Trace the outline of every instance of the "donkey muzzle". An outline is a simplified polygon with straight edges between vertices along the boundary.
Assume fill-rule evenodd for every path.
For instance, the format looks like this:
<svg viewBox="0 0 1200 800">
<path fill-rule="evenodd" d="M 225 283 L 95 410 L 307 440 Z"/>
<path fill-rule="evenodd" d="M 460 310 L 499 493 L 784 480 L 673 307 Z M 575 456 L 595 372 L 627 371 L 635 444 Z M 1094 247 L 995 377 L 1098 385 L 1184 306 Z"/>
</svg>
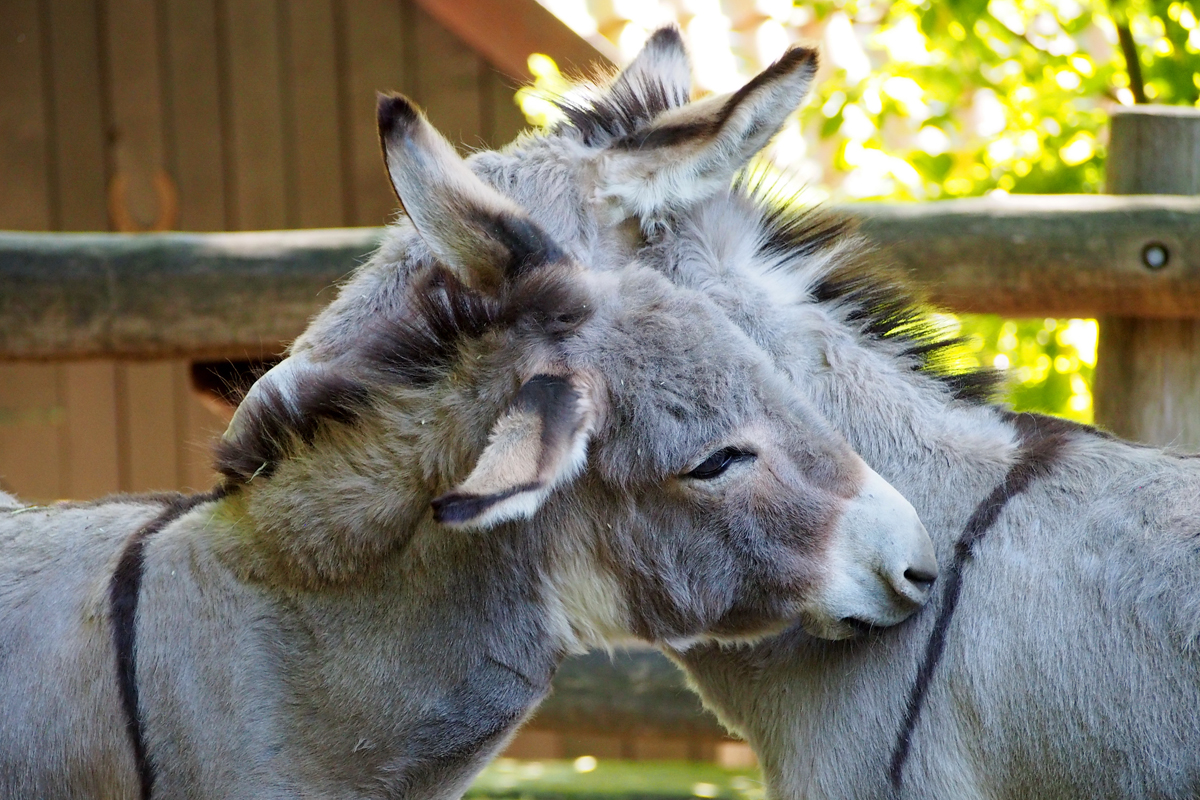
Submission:
<svg viewBox="0 0 1200 800">
<path fill-rule="evenodd" d="M 912 505 L 878 474 L 863 464 L 866 475 L 858 494 L 849 500 L 831 540 L 825 581 L 805 610 L 802 619 L 807 630 L 814 635 L 829 639 L 845 639 L 866 628 L 892 626 L 909 617 L 928 600 L 939 571 L 932 542 Z"/>
</svg>

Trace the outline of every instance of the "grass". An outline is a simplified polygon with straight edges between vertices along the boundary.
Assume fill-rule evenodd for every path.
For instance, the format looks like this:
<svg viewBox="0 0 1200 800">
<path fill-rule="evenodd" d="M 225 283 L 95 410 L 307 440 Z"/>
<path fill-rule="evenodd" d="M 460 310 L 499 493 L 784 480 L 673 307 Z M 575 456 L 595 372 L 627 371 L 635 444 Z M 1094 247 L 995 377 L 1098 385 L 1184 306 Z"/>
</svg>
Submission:
<svg viewBox="0 0 1200 800">
<path fill-rule="evenodd" d="M 479 777 L 465 796 L 474 800 L 496 798 L 530 800 L 688 800 L 716 798 L 723 800 L 762 800 L 764 794 L 758 771 L 753 769 L 727 769 L 712 764 L 671 761 L 642 761 L 598 760 L 588 755 L 574 760 L 521 761 L 502 758 L 495 761 Z"/>
</svg>

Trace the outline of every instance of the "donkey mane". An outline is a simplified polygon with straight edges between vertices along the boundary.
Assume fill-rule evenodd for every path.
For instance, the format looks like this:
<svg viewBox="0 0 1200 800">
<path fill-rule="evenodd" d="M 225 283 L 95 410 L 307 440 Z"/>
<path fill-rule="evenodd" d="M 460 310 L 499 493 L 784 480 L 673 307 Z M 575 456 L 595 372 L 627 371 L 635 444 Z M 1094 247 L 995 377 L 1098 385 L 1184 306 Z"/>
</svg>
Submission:
<svg viewBox="0 0 1200 800">
<path fill-rule="evenodd" d="M 913 369 L 934 379 L 946 387 L 954 398 L 978 404 L 987 404 L 995 401 L 1004 377 L 1000 371 L 986 367 L 963 367 L 959 362 L 962 347 L 969 338 L 952 334 L 930 314 L 930 309 L 913 288 L 884 265 L 861 263 L 856 260 L 839 263 L 819 280 L 811 290 L 817 303 L 844 307 L 846 321 L 856 326 L 867 340 L 899 345 L 901 358 L 913 358 Z"/>
<path fill-rule="evenodd" d="M 564 269 L 541 269 L 523 274 L 499 299 L 468 287 L 451 269 L 437 264 L 412 282 L 406 312 L 382 324 L 374 326 L 355 354 L 363 367 L 382 376 L 386 382 L 414 386 L 430 385 L 443 378 L 455 363 L 461 342 L 478 338 L 494 328 L 524 325 L 555 342 L 574 331 L 590 317 L 591 309 L 586 296 L 573 283 Z"/>
<path fill-rule="evenodd" d="M 301 447 L 311 447 L 321 429 L 331 424 L 353 425 L 371 405 L 374 394 L 389 386 L 425 387 L 444 379 L 456 362 L 462 344 L 498 328 L 514 327 L 553 342 L 571 333 L 588 319 L 593 308 L 563 267 L 550 266 L 522 273 L 499 299 L 468 286 L 450 269 L 436 262 L 414 277 L 392 313 L 369 328 L 342 361 L 347 369 L 312 371 L 296 382 L 293 397 L 286 397 L 278 387 L 266 382 L 260 402 L 250 405 L 244 422 L 237 434 L 218 443 L 215 456 L 216 467 L 231 488 L 261 477 L 269 477 L 283 460 L 296 454 Z"/>
<path fill-rule="evenodd" d="M 912 361 L 914 369 L 946 386 L 954 398 L 980 404 L 995 402 L 1004 374 L 989 367 L 964 367 L 958 356 L 968 338 L 951 334 L 932 314 L 932 308 L 919 291 L 862 239 L 853 220 L 819 206 L 801 205 L 795 196 L 781 200 L 776 196 L 774 183 L 757 173 L 741 174 L 734 183 L 733 192 L 763 212 L 760 254 L 778 265 L 775 269 L 798 269 L 807 266 L 816 255 L 833 254 L 810 287 L 811 296 L 816 303 L 838 309 L 843 320 L 869 342 L 886 343 L 889 352 Z"/>
<path fill-rule="evenodd" d="M 654 81 L 622 81 L 611 86 L 608 94 L 553 98 L 552 102 L 567 118 L 554 129 L 556 134 L 573 136 L 589 146 L 602 146 L 633 135 L 660 114 L 680 104 L 672 102 L 663 85 Z"/>
<path fill-rule="evenodd" d="M 353 424 L 370 404 L 370 392 L 366 385 L 350 377 L 330 372 L 308 376 L 296 385 L 294 396 L 289 400 L 277 386 L 264 386 L 261 401 L 247 411 L 244 424 L 237 435 L 220 441 L 215 450 L 215 467 L 226 479 L 231 488 L 245 484 L 259 477 L 270 477 L 282 461 L 294 454 L 303 446 L 312 446 L 319 431 L 329 423 Z"/>
</svg>

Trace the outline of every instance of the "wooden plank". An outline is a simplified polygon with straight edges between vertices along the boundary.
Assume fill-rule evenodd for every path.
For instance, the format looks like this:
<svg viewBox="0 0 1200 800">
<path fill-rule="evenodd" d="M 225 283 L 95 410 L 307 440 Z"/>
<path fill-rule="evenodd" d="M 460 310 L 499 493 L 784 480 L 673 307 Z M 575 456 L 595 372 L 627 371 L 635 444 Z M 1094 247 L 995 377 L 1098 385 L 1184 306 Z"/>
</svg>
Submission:
<svg viewBox="0 0 1200 800">
<path fill-rule="evenodd" d="M 293 0 L 285 4 L 286 80 L 290 86 L 290 102 L 285 122 L 291 146 L 287 166 L 295 204 L 288 227 L 315 228 L 340 226 L 348 223 L 343 209 L 344 187 L 340 156 L 341 150 L 334 10 L 332 0 Z"/>
<path fill-rule="evenodd" d="M 484 143 L 484 133 L 481 115 L 481 77 L 485 68 L 480 58 L 465 44 L 425 11 L 416 9 L 413 32 L 416 44 L 416 78 L 415 99 L 424 109 L 431 123 L 448 139 L 462 150 L 478 147 Z"/>
<path fill-rule="evenodd" d="M 73 499 L 92 499 L 121 490 L 120 479 L 116 380 L 116 364 L 110 360 L 93 360 L 82 362 L 68 362 L 61 365 L 63 403 L 65 414 L 63 470 L 64 476 L 64 496 Z"/>
<path fill-rule="evenodd" d="M 631 752 L 637 738 L 670 736 L 674 738 L 715 741 L 727 738 L 716 718 L 704 711 L 697 696 L 687 689 L 681 671 L 658 652 L 631 650 L 612 654 L 596 653 L 567 659 L 554 679 L 552 692 L 528 724 L 531 729 L 569 732 L 574 737 L 592 736 L 609 737 L 619 743 L 627 742 Z M 580 743 L 577 739 L 562 742 L 567 756 L 585 754 L 572 751 Z M 625 747 L 610 741 L 604 747 Z"/>
<path fill-rule="evenodd" d="M 218 483 L 219 477 L 213 468 L 213 448 L 226 428 L 232 416 L 232 410 L 225 407 L 218 408 L 214 401 L 204 399 L 192 386 L 189 363 L 185 363 L 185 377 L 181 383 L 182 397 L 177 401 L 185 417 L 181 427 L 182 440 L 180 446 L 184 464 L 182 470 L 183 486 L 192 491 L 206 491 Z"/>
<path fill-rule="evenodd" d="M 562 68 L 575 72 L 593 69 L 596 64 L 614 64 L 618 60 L 616 49 L 599 37 L 592 40 L 584 40 L 536 0 L 416 0 L 421 7 L 503 73 L 519 81 L 530 80 L 526 59 L 533 52 L 549 54 Z"/>
<path fill-rule="evenodd" d="M 115 228 L 127 230 L 147 230 L 173 227 L 177 218 L 172 209 L 173 199 L 162 183 L 167 176 L 163 140 L 162 82 L 160 69 L 157 6 L 156 0 L 107 0 L 104 17 L 108 71 L 108 98 L 110 111 L 114 172 L 109 188 L 108 212 Z"/>
<path fill-rule="evenodd" d="M 178 468 L 180 459 L 178 451 L 179 431 L 175 400 L 177 375 L 176 364 L 170 361 L 122 362 L 117 367 L 118 378 L 123 384 L 118 412 L 124 419 L 121 447 L 123 490 L 136 492 L 178 489 L 182 483 Z"/>
<path fill-rule="evenodd" d="M 64 416 L 59 383 L 60 369 L 59 365 L 15 362 L 0 364 L 0 478 L 22 499 L 32 502 L 46 502 L 64 498 L 62 466 L 62 432 Z"/>
<path fill-rule="evenodd" d="M 564 758 L 561 734 L 559 732 L 523 729 L 509 742 L 501 757 L 529 760 L 550 759 Z"/>
<path fill-rule="evenodd" d="M 37 0 L 9 0 L 0 14 L 0 173 L 3 177 L 3 189 L 0 193 L 0 228 L 14 230 L 48 230 L 51 226 L 50 188 L 48 179 L 47 110 L 45 105 L 43 32 Z"/>
<path fill-rule="evenodd" d="M 644 736 L 635 738 L 632 745 L 633 757 L 638 760 L 668 760 L 683 761 L 689 758 L 690 748 L 687 740 L 670 737 L 658 736 Z"/>
<path fill-rule="evenodd" d="M 166 95 L 169 99 L 166 124 L 169 134 L 171 171 L 177 184 L 179 203 L 178 230 L 221 231 L 232 225 L 226 204 L 226 181 L 227 167 L 222 128 L 224 113 L 221 100 L 218 60 L 216 9 L 213 0 L 163 0 L 166 46 Z"/>
<path fill-rule="evenodd" d="M 274 0 L 238 0 L 220 4 L 224 14 L 223 29 L 227 44 L 230 120 L 233 175 L 233 228 L 240 230 L 274 230 L 286 227 L 283 107 L 280 51 L 277 6 Z"/>
<path fill-rule="evenodd" d="M 137 236 L 81 234 L 0 234 L 0 358 L 143 357 L 170 356 L 252 358 L 275 353 L 303 330 L 311 316 L 334 296 L 327 288 L 353 270 L 377 246 L 379 229 L 231 234 L 146 234 Z"/>
<path fill-rule="evenodd" d="M 1200 317 L 1200 296 L 1194 288 L 1200 279 L 1200 201 L 1190 198 L 1159 196 L 1119 198 L 1100 195 L 1027 195 L 914 204 L 855 204 L 842 209 L 860 220 L 863 234 L 882 250 L 883 259 L 894 264 L 925 288 L 934 302 L 960 312 L 998 313 L 1010 316 L 1092 317 L 1107 312 L 1162 318 Z M 1170 254 L 1170 265 L 1164 269 L 1148 269 L 1142 257 L 1147 245 L 1162 244 Z"/>
<path fill-rule="evenodd" d="M 1115 107 L 1110 123 L 1110 140 L 1109 157 L 1106 161 L 1106 192 L 1116 195 L 1153 194 L 1176 195 L 1200 195 L 1200 110 L 1193 107 L 1147 105 L 1130 108 Z"/>
<path fill-rule="evenodd" d="M 1106 315 L 1101 318 L 1094 389 L 1096 419 L 1098 423 L 1127 439 L 1194 452 L 1200 448 L 1200 319 L 1156 319 L 1144 309 L 1139 312 Z M 1107 168 L 1108 191 L 1133 195 L 1159 191 L 1163 194 L 1200 195 L 1200 108 L 1150 108 L 1145 106 L 1113 114 Z M 1155 271 L 1164 273 L 1177 269 L 1171 258 L 1178 250 L 1168 247 L 1166 264 Z"/>
<path fill-rule="evenodd" d="M 57 225 L 59 229 L 71 231 L 103 231 L 109 228 L 106 200 L 107 170 L 103 113 L 97 11 L 95 2 L 74 0 L 47 0 L 48 10 L 54 134 Z"/>
<path fill-rule="evenodd" d="M 1190 452 L 1200 451 L 1200 379 L 1200 325 L 1194 320 L 1160 320 L 1123 317 L 1102 317 L 1094 394 L 1097 423 L 1125 438 Z"/>
<path fill-rule="evenodd" d="M 352 225 L 380 225 L 392 220 L 399 206 L 385 174 L 379 147 L 375 112 L 377 91 L 396 91 L 411 92 L 406 67 L 405 29 L 408 6 L 398 0 L 341 0 L 338 10 L 339 27 L 342 37 L 340 44 L 345 54 L 342 78 L 344 102 L 342 117 L 348 145 L 346 150 L 347 212 Z"/>
<path fill-rule="evenodd" d="M 524 115 L 515 100 L 515 94 L 519 84 L 513 80 L 491 69 L 485 69 L 481 79 L 481 100 L 484 111 L 484 136 L 487 146 L 494 149 L 502 147 L 516 138 L 519 133 L 529 127 Z"/>
<path fill-rule="evenodd" d="M 632 755 L 631 748 L 626 748 L 622 739 L 617 736 L 566 731 L 562 736 L 563 753 L 566 758 L 575 758 L 587 755 L 602 759 L 629 759 Z"/>
</svg>

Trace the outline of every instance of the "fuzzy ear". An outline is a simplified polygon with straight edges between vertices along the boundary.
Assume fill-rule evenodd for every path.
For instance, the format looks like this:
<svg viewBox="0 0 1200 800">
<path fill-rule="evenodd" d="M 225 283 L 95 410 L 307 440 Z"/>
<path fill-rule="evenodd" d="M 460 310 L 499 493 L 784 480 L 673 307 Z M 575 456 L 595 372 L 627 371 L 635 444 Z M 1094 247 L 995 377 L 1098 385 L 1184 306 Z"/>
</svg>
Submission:
<svg viewBox="0 0 1200 800">
<path fill-rule="evenodd" d="M 640 52 L 607 89 L 607 99 L 624 107 L 635 117 L 640 110 L 645 116 L 641 121 L 649 122 L 661 112 L 688 104 L 691 94 L 691 73 L 690 60 L 679 29 L 672 25 L 657 29 L 648 39 Z"/>
<path fill-rule="evenodd" d="M 595 91 L 569 93 L 555 102 L 570 124 L 555 129 L 592 146 L 603 146 L 626 133 L 643 129 L 665 112 L 687 104 L 691 95 L 690 61 L 678 28 L 672 25 L 656 30 L 630 64 L 603 88 L 590 87 Z"/>
<path fill-rule="evenodd" d="M 564 255 L 555 242 L 520 209 L 474 175 L 452 147 L 426 120 L 413 104 L 404 96 L 379 94 L 377 106 L 379 133 L 387 170 L 402 206 L 420 235 L 439 260 L 461 272 L 469 283 L 479 286 L 493 286 L 524 271 L 561 260 Z"/>
<path fill-rule="evenodd" d="M 488 528 L 505 521 L 532 517 L 553 489 L 575 478 L 582 470 L 586 460 L 587 447 L 595 424 L 594 408 L 590 400 L 565 377 L 537 374 L 523 385 L 510 406 L 494 425 L 487 445 L 469 476 L 456 488 L 432 501 L 434 519 L 449 526 Z"/>
<path fill-rule="evenodd" d="M 817 53 L 813 49 L 795 48 L 732 95 L 712 97 L 660 115 L 653 124 L 612 143 L 600 157 L 597 199 L 612 208 L 618 217 L 634 216 L 645 221 L 688 206 L 728 186 L 736 172 L 776 134 L 787 118 L 807 96 L 817 69 Z"/>
<path fill-rule="evenodd" d="M 294 447 L 312 444 L 320 427 L 327 423 L 353 424 L 370 405 L 369 389 L 354 377 L 323 364 L 313 363 L 305 354 L 293 354 L 260 377 L 243 398 L 216 448 L 216 468 L 232 483 L 248 483 L 259 477 L 269 477 Z"/>
</svg>

